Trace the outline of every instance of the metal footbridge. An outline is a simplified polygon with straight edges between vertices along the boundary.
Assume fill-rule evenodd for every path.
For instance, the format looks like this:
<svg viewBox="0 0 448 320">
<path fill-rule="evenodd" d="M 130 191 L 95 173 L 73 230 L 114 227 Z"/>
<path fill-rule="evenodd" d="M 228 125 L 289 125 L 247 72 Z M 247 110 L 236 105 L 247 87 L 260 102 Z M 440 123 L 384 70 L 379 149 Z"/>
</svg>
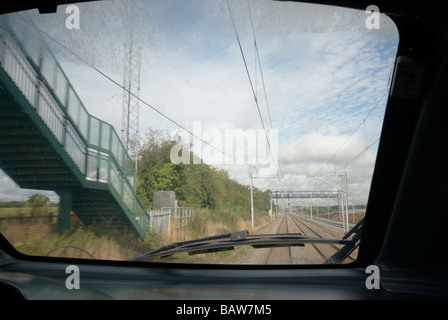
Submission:
<svg viewBox="0 0 448 320">
<path fill-rule="evenodd" d="M 126 226 L 135 231 L 139 236 L 144 237 L 149 223 L 145 208 L 139 200 L 135 191 L 136 174 L 134 163 L 126 151 L 113 126 L 89 114 L 43 37 L 33 26 L 22 23 L 18 27 L 5 15 L 0 20 L 0 167 L 20 188 L 55 191 L 60 196 L 60 206 L 58 218 L 58 230 L 63 233 L 70 230 L 71 212 L 74 212 L 85 225 L 108 220 Z"/>
</svg>

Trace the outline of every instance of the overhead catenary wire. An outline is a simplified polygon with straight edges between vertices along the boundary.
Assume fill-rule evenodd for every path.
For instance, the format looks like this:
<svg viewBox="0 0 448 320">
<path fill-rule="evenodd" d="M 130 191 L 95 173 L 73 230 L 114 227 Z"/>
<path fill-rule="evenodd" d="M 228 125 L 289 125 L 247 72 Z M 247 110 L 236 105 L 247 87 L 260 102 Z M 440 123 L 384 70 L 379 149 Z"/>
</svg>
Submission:
<svg viewBox="0 0 448 320">
<path fill-rule="evenodd" d="M 260 72 L 260 76 L 262 84 L 265 102 L 266 102 L 266 107 L 268 115 L 271 132 L 273 132 L 272 118 L 271 115 L 269 103 L 267 95 L 266 87 L 265 83 L 264 78 L 261 62 L 255 31 L 249 0 L 247 0 L 248 9 L 251 25 L 253 38 L 254 40 L 255 55 L 255 59 L 258 64 L 258 68 Z M 291 189 L 290 186 L 285 183 L 277 174 L 280 183 L 281 183 L 289 189 Z M 281 175 L 283 178 L 283 174 L 280 168 L 280 166 L 279 166 L 275 169 L 282 174 Z M 278 146 L 275 140 L 271 141 L 273 142 L 276 148 L 276 150 L 278 150 Z M 257 63 L 256 63 L 255 70 L 257 70 Z"/>
<path fill-rule="evenodd" d="M 263 118 L 260 108 L 257 95 L 255 91 L 251 76 L 249 71 L 248 66 L 241 43 L 236 26 L 231 8 L 229 2 L 230 1 L 226 1 L 228 9 L 236 37 L 240 52 L 242 57 L 246 72 L 252 92 L 255 103 L 261 122 L 266 138 L 271 157 L 274 158 L 271 145 Z M 280 183 L 284 184 L 287 187 L 286 183 L 281 180 L 279 173 L 279 168 L 275 164 L 275 159 L 274 159 L 274 164 L 276 168 L 276 175 Z M 255 34 L 253 30 L 254 40 L 255 38 Z M 259 60 L 259 55 L 257 55 L 257 56 Z M 263 82 L 263 88 L 264 86 L 264 80 Z M 252 17 L 251 20 L 252 22 Z M 253 28 L 253 23 L 252 26 Z M 256 39 L 255 42 L 256 44 Z M 267 99 L 267 94 L 266 97 Z"/>
<path fill-rule="evenodd" d="M 389 91 L 392 79 L 393 67 L 392 65 L 389 71 L 389 76 L 386 90 L 384 93 L 364 118 L 355 129 L 352 133 L 344 142 L 334 154 L 325 162 L 323 166 L 316 171 L 313 175 L 316 179 L 316 173 L 323 169 L 328 162 L 336 156 L 336 155 L 354 134 L 363 124 L 365 125 L 367 119 L 383 99 Z M 378 142 L 381 138 L 377 138 L 374 142 L 367 146 L 367 138 L 365 132 L 366 144 L 366 148 L 362 151 L 346 164 L 335 173 L 325 180 L 319 179 L 322 181 L 320 185 L 324 183 L 328 184 L 328 181 L 335 176 L 354 161 L 366 151 Z M 316 180 L 314 187 L 315 189 L 317 181 Z"/>
<path fill-rule="evenodd" d="M 231 10 L 229 2 L 227 0 L 227 5 L 230 15 L 235 34 L 238 44 L 243 61 L 248 78 L 249 82 L 253 95 L 253 96 L 261 122 L 263 128 L 265 133 L 271 156 L 272 154 L 272 150 L 264 122 L 259 105 L 257 96 L 254 87 L 250 74 L 247 63 L 241 43 L 237 30 L 234 19 L 233 14 Z M 278 176 L 278 171 L 277 174 Z"/>
<path fill-rule="evenodd" d="M 220 149 L 214 146 L 200 137 L 196 135 L 190 130 L 185 127 L 178 122 L 162 112 L 148 102 L 137 96 L 111 77 L 69 48 L 38 27 L 37 26 L 33 26 L 43 35 L 56 44 L 71 54 L 77 59 L 81 61 L 118 87 L 126 92 L 147 107 L 148 107 L 161 116 L 189 134 L 203 143 L 240 164 L 250 166 L 248 162 L 240 160 Z M 272 158 L 273 154 L 270 142 L 258 103 L 257 97 L 255 93 L 249 72 L 247 66 L 239 37 L 236 31 L 236 27 L 232 15 L 232 21 L 235 31 L 246 68 L 247 73 L 259 114 L 266 137 L 269 150 Z M 276 174 L 279 182 L 289 188 L 290 188 L 280 177 L 278 171 L 279 170 L 275 164 L 275 159 L 273 158 L 276 169 Z M 22 19 L 29 23 L 26 19 L 22 17 Z"/>
<path fill-rule="evenodd" d="M 326 183 L 332 178 L 335 176 L 349 165 L 359 157 L 365 152 L 373 146 L 378 142 L 379 142 L 380 138 L 378 138 L 363 150 L 359 153 L 347 163 L 339 169 L 332 175 L 329 177 L 324 181 L 320 184 Z"/>
<path fill-rule="evenodd" d="M 393 66 L 390 67 L 388 81 L 387 85 L 387 89 L 377 102 L 371 109 L 361 122 L 358 125 L 352 133 L 344 142 L 332 156 L 325 162 L 323 166 L 318 169 L 313 175 L 314 176 L 321 170 L 323 169 L 328 162 L 336 156 L 336 155 L 356 132 L 363 124 L 365 125 L 367 119 L 376 108 L 383 99 L 385 96 L 389 91 L 392 79 L 393 67 Z M 367 148 L 367 140 L 366 142 L 366 150 Z"/>
<path fill-rule="evenodd" d="M 332 160 L 353 136 L 363 124 L 365 124 L 366 119 L 369 117 L 383 99 L 388 92 L 388 90 L 387 89 L 384 93 L 371 109 L 370 109 L 368 113 L 358 125 L 350 135 L 342 144 L 332 156 L 317 170 L 316 170 L 312 176 L 314 176 L 328 164 L 328 162 Z M 367 150 L 367 145 L 366 148 Z"/>
<path fill-rule="evenodd" d="M 214 146 L 193 133 L 193 132 L 183 126 L 175 120 L 170 117 L 166 115 L 156 108 L 147 102 L 136 95 L 119 83 L 102 71 L 74 52 L 42 30 L 38 28 L 39 32 L 55 43 L 62 48 L 70 53 L 75 57 L 90 67 L 104 77 L 123 90 L 124 90 L 130 95 L 146 106 L 150 108 L 161 116 L 175 125 L 188 133 L 193 137 L 197 138 L 203 143 L 209 146 L 215 150 L 239 163 L 243 165 L 249 165 L 249 163 L 238 159 L 228 154 L 222 150 Z"/>
<path fill-rule="evenodd" d="M 252 17 L 249 1 L 247 1 L 248 6 L 249 14 L 252 30 L 252 32 L 254 40 L 254 45 L 256 57 L 256 59 L 258 63 L 258 67 L 260 71 L 260 76 L 262 83 L 265 101 L 266 101 L 266 107 L 268 114 L 269 121 L 271 130 L 273 130 L 272 121 L 269 104 L 267 96 L 266 88 L 262 69 L 261 62 L 255 32 L 255 30 Z"/>
<path fill-rule="evenodd" d="M 243 164 L 248 165 L 248 163 L 232 156 L 223 151 L 197 136 L 192 132 L 183 126 L 175 120 L 161 112 L 156 108 L 142 99 L 135 97 L 146 106 L 150 108 L 157 113 L 183 130 L 187 132 L 192 136 L 198 139 L 203 143 L 208 145 L 215 150 L 239 163 Z M 41 33 L 62 47 L 69 52 L 73 54 L 80 60 L 84 62 L 103 76 L 122 89 L 124 89 L 123 86 L 118 83 L 106 74 L 82 58 L 77 55 L 72 51 L 57 41 L 41 30 Z M 258 102 L 257 95 L 254 90 L 247 67 L 246 66 L 246 70 L 248 74 L 249 80 L 251 84 L 254 97 L 263 127 L 265 131 L 266 136 L 268 145 L 272 155 L 271 145 L 267 136 L 266 128 L 261 115 L 261 111 Z M 255 38 L 254 39 L 255 47 L 257 51 L 258 62 L 260 66 L 260 72 L 261 78 L 265 92 L 265 97 L 267 101 L 266 91 L 264 87 L 264 80 L 262 75 L 260 59 L 259 60 L 258 49 Z M 277 168 L 277 176 L 280 182 L 286 186 L 285 182 L 280 179 L 279 172 L 280 168 Z M 270 117 L 270 113 L 268 103 L 267 105 L 270 122 L 272 129 L 272 121 Z M 338 150 L 333 157 L 342 149 L 346 142 L 338 149 Z M 376 106 L 369 112 L 369 114 L 365 117 L 367 118 Z M 239 44 L 241 52 L 242 50 L 241 44 Z M 243 60 L 245 60 L 244 55 L 243 56 Z M 359 126 L 355 131 L 358 130 Z M 228 6 L 230 4 L 227 2 Z M 235 28 L 234 21 L 233 23 Z M 363 121 L 365 122 L 365 118 Z M 354 161 L 355 159 L 351 160 Z M 230 5 L 229 8 L 230 11 Z"/>
</svg>

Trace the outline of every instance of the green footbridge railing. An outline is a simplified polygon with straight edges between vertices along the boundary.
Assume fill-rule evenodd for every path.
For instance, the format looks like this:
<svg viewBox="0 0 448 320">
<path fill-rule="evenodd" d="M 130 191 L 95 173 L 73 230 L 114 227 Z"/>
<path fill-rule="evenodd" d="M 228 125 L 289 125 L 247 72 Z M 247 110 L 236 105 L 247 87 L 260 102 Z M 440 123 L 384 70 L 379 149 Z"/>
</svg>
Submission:
<svg viewBox="0 0 448 320">
<path fill-rule="evenodd" d="M 70 227 L 70 212 L 73 211 L 83 222 L 90 223 L 111 218 L 126 224 L 144 238 L 149 222 L 149 218 L 135 191 L 136 175 L 134 162 L 127 153 L 113 126 L 102 120 L 90 115 L 40 32 L 24 18 L 8 15 L 0 17 L 0 84 L 2 91 L 0 108 L 3 116 L 4 134 L 0 133 L 0 166 L 19 186 L 56 191 L 60 196 L 61 200 L 58 225 L 62 231 Z M 27 162 L 28 166 L 20 167 L 20 163 L 25 163 L 22 157 L 13 159 L 12 151 L 8 153 L 12 141 L 18 141 L 27 146 L 27 140 L 40 139 L 44 139 L 49 149 Z M 52 160 L 62 162 L 59 176 L 54 173 L 56 167 L 47 165 L 48 169 L 43 169 L 44 163 Z M 36 174 L 30 183 L 25 174 L 27 168 L 35 168 Z M 38 130 L 41 136 L 21 134 L 19 132 Z M 22 123 L 21 127 L 13 124 Z M 24 157 L 31 157 L 28 152 Z M 47 154 L 53 154 L 51 159 Z M 16 153 L 20 151 L 16 146 Z"/>
</svg>

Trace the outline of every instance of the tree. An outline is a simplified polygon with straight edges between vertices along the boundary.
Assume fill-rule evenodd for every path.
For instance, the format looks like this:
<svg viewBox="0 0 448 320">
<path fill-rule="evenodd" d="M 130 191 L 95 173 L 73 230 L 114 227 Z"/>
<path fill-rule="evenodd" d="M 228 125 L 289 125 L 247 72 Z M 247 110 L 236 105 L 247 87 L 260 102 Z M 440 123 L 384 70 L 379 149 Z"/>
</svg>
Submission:
<svg viewBox="0 0 448 320">
<path fill-rule="evenodd" d="M 178 186 L 180 182 L 180 178 L 179 167 L 170 162 L 170 151 L 177 141 L 172 140 L 165 131 L 149 129 L 146 134 L 147 140 L 144 142 L 139 151 L 140 156 L 138 170 L 137 187 L 137 191 L 140 199 L 144 205 L 150 207 L 153 201 L 153 195 L 154 191 L 163 190 L 175 190 Z"/>
<path fill-rule="evenodd" d="M 217 169 L 204 163 L 195 164 L 191 160 L 190 164 L 181 163 L 175 164 L 171 161 L 170 156 L 172 148 L 182 142 L 177 138 L 170 137 L 166 131 L 149 129 L 146 134 L 147 139 L 142 145 L 139 151 L 140 156 L 138 168 L 137 191 L 140 199 L 145 206 L 150 207 L 153 201 L 153 192 L 159 190 L 171 190 L 175 192 L 176 198 L 181 206 L 200 207 L 206 207 L 212 209 L 225 209 L 240 208 L 249 212 L 250 208 L 250 195 L 247 185 L 243 185 L 232 179 L 226 171 Z M 268 206 L 267 193 L 254 188 L 254 205 L 257 210 L 267 210 Z M 188 156 L 192 159 L 194 155 L 191 151 Z"/>
<path fill-rule="evenodd" d="M 30 204 L 31 208 L 31 213 L 30 211 L 31 216 L 38 215 L 45 211 L 50 201 L 49 198 L 41 194 L 34 194 L 30 196 L 29 195 L 27 202 Z"/>
</svg>

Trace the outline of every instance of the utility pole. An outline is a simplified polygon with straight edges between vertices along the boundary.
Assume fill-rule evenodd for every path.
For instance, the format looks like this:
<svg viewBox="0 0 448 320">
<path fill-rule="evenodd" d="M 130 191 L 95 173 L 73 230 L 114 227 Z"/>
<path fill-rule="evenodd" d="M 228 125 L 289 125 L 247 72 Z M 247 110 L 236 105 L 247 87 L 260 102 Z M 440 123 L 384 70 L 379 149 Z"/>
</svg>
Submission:
<svg viewBox="0 0 448 320">
<path fill-rule="evenodd" d="M 310 212 L 310 217 L 312 221 L 313 219 L 313 205 L 312 192 L 310 195 L 310 207 L 311 211 Z"/>
<path fill-rule="evenodd" d="M 347 228 L 346 214 L 345 209 L 345 197 L 344 192 L 345 188 L 344 184 L 345 178 L 344 180 L 344 175 L 339 175 L 340 178 L 341 176 L 341 187 L 340 192 L 341 204 L 340 202 L 342 215 L 343 227 L 343 231 L 345 232 Z"/>
<path fill-rule="evenodd" d="M 352 209 L 352 220 L 354 224 L 355 222 L 355 211 L 354 206 L 353 195 L 349 196 L 351 197 Z"/>
<path fill-rule="evenodd" d="M 348 206 L 348 194 L 347 177 L 347 173 L 345 170 L 344 175 L 345 184 L 345 188 L 346 210 L 346 232 L 350 231 L 349 230 L 349 223 Z"/>
<path fill-rule="evenodd" d="M 249 167 L 249 171 L 250 183 L 250 187 L 251 205 L 251 219 L 252 233 L 254 230 L 254 215 L 253 198 L 253 179 L 252 172 L 250 170 L 250 165 Z"/>
<path fill-rule="evenodd" d="M 348 195 L 347 176 L 347 172 L 345 171 L 343 175 L 339 175 L 340 178 L 341 176 L 341 195 L 342 205 L 341 203 L 342 210 L 343 230 L 346 232 L 350 231 L 349 230 L 349 224 L 348 203 Z"/>
</svg>

